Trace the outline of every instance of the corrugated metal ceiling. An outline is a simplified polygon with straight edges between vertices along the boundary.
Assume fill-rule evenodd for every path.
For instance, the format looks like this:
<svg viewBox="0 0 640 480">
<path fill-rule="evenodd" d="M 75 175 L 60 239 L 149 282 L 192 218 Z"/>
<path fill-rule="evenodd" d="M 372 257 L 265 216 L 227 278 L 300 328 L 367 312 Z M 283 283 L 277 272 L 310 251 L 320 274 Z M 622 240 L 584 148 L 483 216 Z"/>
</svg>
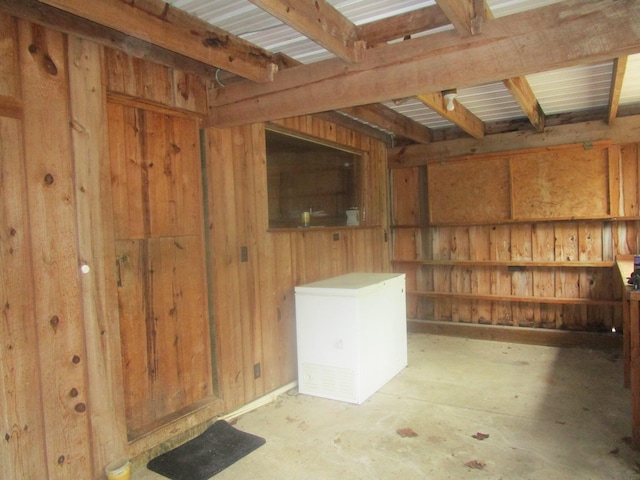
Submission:
<svg viewBox="0 0 640 480">
<path fill-rule="evenodd" d="M 283 53 L 304 64 L 311 63 L 334 57 L 331 53 L 246 0 L 168 0 L 171 4 L 231 33 L 274 53 Z M 612 73 L 612 61 L 600 64 L 580 66 L 526 76 L 546 116 L 607 106 Z M 508 90 L 501 82 L 469 88 L 459 89 L 457 101 L 485 122 L 507 121 L 526 117 Z M 327 0 L 356 26 L 436 4 L 434 0 Z M 415 99 L 405 99 L 395 103 L 390 101 L 384 104 L 432 129 L 451 127 L 451 123 Z M 629 57 L 620 100 L 621 106 L 640 102 L 640 54 Z M 509 15 L 559 2 L 561 0 L 486 0 L 494 16 L 499 17 Z"/>
</svg>

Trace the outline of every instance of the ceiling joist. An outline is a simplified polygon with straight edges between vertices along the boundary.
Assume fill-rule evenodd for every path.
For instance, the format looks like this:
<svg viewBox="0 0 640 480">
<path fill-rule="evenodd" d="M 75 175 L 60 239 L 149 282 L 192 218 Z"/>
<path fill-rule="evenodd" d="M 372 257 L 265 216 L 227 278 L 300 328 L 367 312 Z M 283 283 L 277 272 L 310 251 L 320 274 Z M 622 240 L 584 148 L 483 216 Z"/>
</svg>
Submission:
<svg viewBox="0 0 640 480">
<path fill-rule="evenodd" d="M 502 81 L 510 92 L 528 118 L 531 123 L 538 132 L 544 131 L 545 125 L 545 115 L 534 93 L 525 77 L 515 77 Z"/>
<path fill-rule="evenodd" d="M 362 62 L 346 66 L 341 60 L 333 59 L 280 72 L 274 82 L 258 84 L 241 82 L 219 90 L 213 99 L 208 124 L 220 126 L 236 125 L 379 102 L 392 98 L 399 98 L 454 88 L 462 88 L 590 62 L 598 62 L 640 51 L 640 32 L 636 27 L 640 22 L 640 2 L 631 2 L 571 0 L 500 18 L 485 23 L 482 34 L 464 38 L 456 38 L 445 32 L 366 50 Z M 599 20 L 596 40 L 592 26 L 595 15 Z"/>
<path fill-rule="evenodd" d="M 448 110 L 445 100 L 442 93 L 438 92 L 437 93 L 423 94 L 418 95 L 415 97 L 443 117 L 452 122 L 474 138 L 483 138 L 485 134 L 484 124 L 480 119 L 461 104 L 453 100 L 453 110 Z"/>
<path fill-rule="evenodd" d="M 448 25 L 451 22 L 437 5 L 433 5 L 391 17 L 358 26 L 358 37 L 366 42 L 368 48 L 383 43 L 413 35 L 418 33 Z"/>
<path fill-rule="evenodd" d="M 612 125 L 614 122 L 618 112 L 620 95 L 622 89 L 622 85 L 627 64 L 627 56 L 615 58 L 613 65 L 613 69 L 611 86 L 608 107 L 608 124 Z"/>
<path fill-rule="evenodd" d="M 360 61 L 361 53 L 364 48 L 364 43 L 359 40 L 356 26 L 325 0 L 306 1 L 286 0 L 249 0 L 254 4 L 317 43 L 338 57 L 350 63 Z"/>
<path fill-rule="evenodd" d="M 473 35 L 480 33 L 480 29 L 485 17 L 485 11 L 484 0 L 436 0 L 436 3 L 444 13 L 459 34 L 465 36 L 470 34 Z"/>
</svg>

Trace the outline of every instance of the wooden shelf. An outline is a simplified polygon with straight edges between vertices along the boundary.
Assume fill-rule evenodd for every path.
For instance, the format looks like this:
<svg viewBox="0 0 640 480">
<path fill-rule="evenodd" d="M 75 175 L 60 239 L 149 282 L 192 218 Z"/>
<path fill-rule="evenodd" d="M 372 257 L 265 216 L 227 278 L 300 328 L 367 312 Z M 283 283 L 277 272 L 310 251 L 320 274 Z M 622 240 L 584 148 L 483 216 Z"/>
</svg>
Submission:
<svg viewBox="0 0 640 480">
<path fill-rule="evenodd" d="M 586 305 L 584 306 L 617 306 L 621 305 L 621 299 L 594 299 L 578 298 L 556 297 L 528 297 L 504 295 L 465 293 L 439 292 L 413 291 L 407 291 L 407 295 L 435 298 L 450 298 L 472 300 L 496 301 L 507 302 L 532 303 L 557 304 Z"/>
<path fill-rule="evenodd" d="M 391 263 L 396 265 L 405 264 L 410 264 L 422 266 L 467 266 L 490 267 L 521 267 L 544 268 L 563 268 L 567 267 L 580 268 L 612 268 L 616 263 L 612 261 L 588 261 L 584 262 L 578 261 L 517 261 L 519 260 L 503 261 L 459 260 L 392 260 Z"/>
</svg>

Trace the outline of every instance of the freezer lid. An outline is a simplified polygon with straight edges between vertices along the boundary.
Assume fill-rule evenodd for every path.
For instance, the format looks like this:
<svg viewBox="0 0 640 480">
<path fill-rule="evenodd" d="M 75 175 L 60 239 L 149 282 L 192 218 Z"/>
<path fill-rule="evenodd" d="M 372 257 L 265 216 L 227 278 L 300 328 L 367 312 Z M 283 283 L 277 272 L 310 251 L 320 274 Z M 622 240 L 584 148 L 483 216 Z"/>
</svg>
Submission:
<svg viewBox="0 0 640 480">
<path fill-rule="evenodd" d="M 381 287 L 384 282 L 395 280 L 404 282 L 405 274 L 393 273 L 351 273 L 318 281 L 294 287 L 296 293 L 318 295 L 358 296 L 369 293 Z"/>
</svg>

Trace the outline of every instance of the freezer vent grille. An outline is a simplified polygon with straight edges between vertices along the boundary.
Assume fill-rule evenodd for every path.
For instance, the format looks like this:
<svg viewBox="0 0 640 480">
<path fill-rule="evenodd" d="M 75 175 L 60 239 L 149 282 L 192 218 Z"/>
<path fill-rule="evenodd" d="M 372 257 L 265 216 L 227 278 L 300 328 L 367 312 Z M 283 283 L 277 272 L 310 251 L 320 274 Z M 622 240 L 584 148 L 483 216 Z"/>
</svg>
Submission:
<svg viewBox="0 0 640 480">
<path fill-rule="evenodd" d="M 342 400 L 355 400 L 356 392 L 355 378 L 356 379 L 355 371 L 351 369 L 306 363 L 302 365 L 302 374 L 299 380 L 299 392 L 309 394 L 320 394 L 326 397 Z"/>
</svg>

